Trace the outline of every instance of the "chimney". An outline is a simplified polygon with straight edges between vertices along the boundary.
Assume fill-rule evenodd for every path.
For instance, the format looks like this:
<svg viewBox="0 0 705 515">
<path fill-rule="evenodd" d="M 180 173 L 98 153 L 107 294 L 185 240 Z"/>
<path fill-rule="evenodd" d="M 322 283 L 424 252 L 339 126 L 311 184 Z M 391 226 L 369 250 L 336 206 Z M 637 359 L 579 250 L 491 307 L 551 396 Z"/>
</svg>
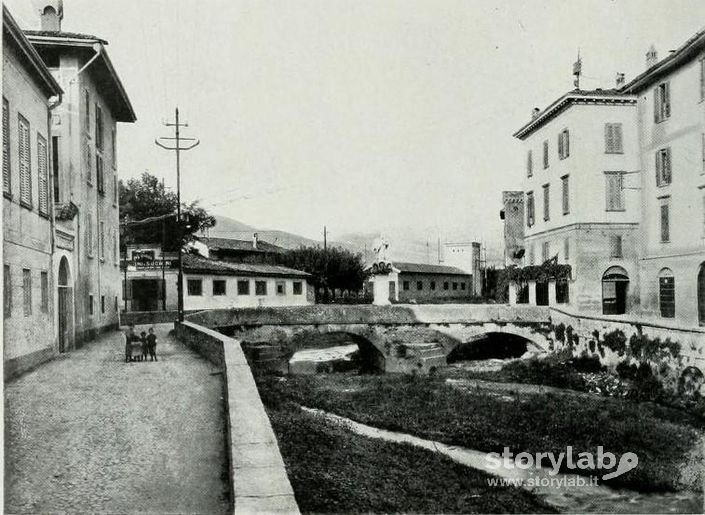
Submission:
<svg viewBox="0 0 705 515">
<path fill-rule="evenodd" d="M 616 76 L 616 87 L 617 89 L 622 88 L 625 84 L 625 74 L 620 72 L 618 72 Z"/>
<path fill-rule="evenodd" d="M 646 54 L 646 65 L 647 69 L 648 69 L 655 65 L 658 61 L 658 55 L 656 50 L 653 44 L 652 44 Z"/>
<path fill-rule="evenodd" d="M 258 233 L 254 232 L 253 235 L 252 243 L 253 249 L 257 249 L 258 241 Z"/>
<path fill-rule="evenodd" d="M 60 32 L 61 30 L 61 22 L 63 18 L 63 0 L 44 0 L 41 4 L 39 11 L 40 12 L 41 26 L 41 31 Z"/>
<path fill-rule="evenodd" d="M 540 110 L 538 107 L 534 107 L 532 111 L 532 115 L 531 118 L 532 120 L 536 119 L 539 115 L 540 114 Z"/>
</svg>

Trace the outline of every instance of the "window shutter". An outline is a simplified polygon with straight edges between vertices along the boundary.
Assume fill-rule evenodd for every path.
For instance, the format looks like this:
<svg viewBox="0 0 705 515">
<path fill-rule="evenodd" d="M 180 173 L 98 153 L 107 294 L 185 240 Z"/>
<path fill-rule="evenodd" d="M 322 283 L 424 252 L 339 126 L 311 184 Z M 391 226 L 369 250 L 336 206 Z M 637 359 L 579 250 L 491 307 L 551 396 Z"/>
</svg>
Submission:
<svg viewBox="0 0 705 515">
<path fill-rule="evenodd" d="M 664 83 L 663 96 L 664 94 L 663 102 L 664 110 L 663 115 L 664 113 L 664 119 L 670 117 L 670 86 L 668 82 Z"/>
<path fill-rule="evenodd" d="M 656 185 L 659 186 L 661 185 L 661 168 L 662 164 L 661 159 L 661 152 L 657 151 L 655 155 L 655 159 L 656 181 Z"/>
<path fill-rule="evenodd" d="M 622 124 L 614 124 L 613 129 L 614 151 L 619 153 L 623 152 L 622 133 Z"/>
<path fill-rule="evenodd" d="M 613 150 L 612 141 L 613 134 L 612 136 L 612 125 L 610 124 L 605 124 L 605 151 L 610 154 Z"/>
<path fill-rule="evenodd" d="M 670 184 L 672 179 L 671 172 L 671 149 L 667 148 L 664 153 L 663 158 L 663 162 L 662 164 L 664 172 L 664 181 L 666 184 Z"/>
<path fill-rule="evenodd" d="M 570 153 L 570 141 L 569 132 L 566 128 L 565 132 L 564 151 L 564 157 L 569 157 Z"/>
<path fill-rule="evenodd" d="M 562 132 L 558 134 L 558 152 L 559 158 L 563 159 L 564 154 L 563 153 L 563 134 Z"/>
<path fill-rule="evenodd" d="M 83 144 L 84 162 L 86 177 L 88 184 L 93 184 L 92 175 L 92 154 L 89 141 L 87 137 L 83 137 Z"/>
<path fill-rule="evenodd" d="M 10 155 L 10 139 L 9 116 L 9 102 L 3 98 L 3 175 L 3 192 L 7 193 L 11 193 L 11 178 Z"/>
<path fill-rule="evenodd" d="M 661 207 L 661 241 L 665 242 L 669 241 L 670 237 L 669 224 L 669 208 L 668 204 L 662 204 Z"/>
<path fill-rule="evenodd" d="M 26 205 L 31 206 L 32 195 L 31 194 L 31 161 L 30 138 L 30 133 L 29 124 L 22 118 L 20 118 L 19 125 L 19 147 L 20 169 L 20 201 Z"/>
<path fill-rule="evenodd" d="M 654 121 L 659 123 L 660 119 L 660 86 L 657 85 L 654 90 Z"/>
<path fill-rule="evenodd" d="M 45 139 L 40 134 L 37 137 L 38 164 L 39 212 L 43 214 L 49 214 L 48 187 L 48 177 L 47 154 L 47 144 Z"/>
</svg>

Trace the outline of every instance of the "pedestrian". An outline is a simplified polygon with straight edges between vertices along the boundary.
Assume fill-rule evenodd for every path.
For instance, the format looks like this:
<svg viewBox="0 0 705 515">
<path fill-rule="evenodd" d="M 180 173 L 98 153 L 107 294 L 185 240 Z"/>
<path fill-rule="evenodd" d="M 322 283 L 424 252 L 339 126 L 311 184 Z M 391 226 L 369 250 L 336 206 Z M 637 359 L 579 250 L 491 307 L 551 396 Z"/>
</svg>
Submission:
<svg viewBox="0 0 705 515">
<path fill-rule="evenodd" d="M 135 327 L 134 323 L 130 323 L 127 329 L 124 334 L 125 338 L 125 358 L 126 362 L 129 362 L 131 358 L 131 347 L 130 349 L 131 344 L 137 337 L 135 331 Z"/>
<path fill-rule="evenodd" d="M 142 352 L 141 361 L 146 361 L 148 353 L 147 337 L 147 333 L 143 330 L 140 335 L 140 340 L 142 347 Z"/>
<path fill-rule="evenodd" d="M 150 357 L 151 357 L 151 361 L 158 361 L 156 353 L 157 338 L 154 332 L 154 328 L 150 326 L 149 330 L 149 334 L 147 337 L 147 345 Z"/>
</svg>

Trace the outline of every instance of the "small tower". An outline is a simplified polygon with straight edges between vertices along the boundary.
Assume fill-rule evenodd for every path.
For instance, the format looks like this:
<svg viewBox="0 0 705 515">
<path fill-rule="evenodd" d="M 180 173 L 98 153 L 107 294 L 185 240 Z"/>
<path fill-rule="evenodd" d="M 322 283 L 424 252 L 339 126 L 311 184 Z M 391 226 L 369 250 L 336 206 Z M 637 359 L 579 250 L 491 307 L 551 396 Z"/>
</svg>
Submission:
<svg viewBox="0 0 705 515">
<path fill-rule="evenodd" d="M 61 30 L 61 22 L 63 18 L 63 0 L 42 0 L 39 4 L 39 10 L 41 22 L 41 31 L 60 32 Z"/>
</svg>

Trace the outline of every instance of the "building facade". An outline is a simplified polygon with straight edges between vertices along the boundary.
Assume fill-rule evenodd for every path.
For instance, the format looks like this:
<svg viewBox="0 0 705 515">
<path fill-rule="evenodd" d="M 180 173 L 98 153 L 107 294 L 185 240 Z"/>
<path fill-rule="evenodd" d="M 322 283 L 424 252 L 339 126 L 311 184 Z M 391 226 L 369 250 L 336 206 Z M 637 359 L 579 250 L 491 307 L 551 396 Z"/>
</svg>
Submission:
<svg viewBox="0 0 705 515">
<path fill-rule="evenodd" d="M 514 135 L 525 144 L 526 165 L 522 190 L 525 215 L 522 260 L 517 259 L 522 249 L 507 249 L 516 265 L 539 265 L 549 259 L 571 265 L 570 293 L 565 302 L 582 314 L 632 315 L 640 319 L 682 327 L 705 326 L 705 31 L 701 31 L 660 62 L 653 47 L 647 54 L 646 71 L 626 85 L 619 78 L 616 90 L 572 91 L 538 113 Z M 546 302 L 545 296 L 538 294 L 539 285 L 511 284 L 510 301 Z M 537 289 L 535 295 L 520 295 L 526 286 Z"/>
<path fill-rule="evenodd" d="M 261 263 L 237 263 L 212 259 L 195 253 L 184 253 L 183 258 L 184 311 L 248 307 L 308 305 L 314 303 L 314 292 L 308 281 L 310 275 L 304 272 L 280 266 Z M 178 307 L 178 253 L 163 253 L 158 245 L 136 244 L 127 246 L 127 254 L 122 266 L 124 299 L 123 310 L 133 312 L 176 311 Z"/>
<path fill-rule="evenodd" d="M 251 241 L 228 238 L 200 237 L 191 244 L 202 255 L 213 259 L 238 263 L 275 263 L 278 256 L 285 252 L 285 249 L 276 245 L 263 241 L 259 238 L 258 233 L 253 233 Z"/>
<path fill-rule="evenodd" d="M 56 315 L 60 348 L 64 351 L 93 338 L 97 333 L 117 327 L 119 318 L 120 292 L 118 195 L 117 122 L 134 122 L 136 118 L 128 97 L 106 51 L 107 42 L 94 36 L 60 31 L 63 12 L 62 1 L 55 0 L 40 3 L 42 30 L 25 32 L 44 62 L 64 91 L 64 102 L 52 112 L 51 134 L 53 187 L 51 193 L 54 206 L 55 226 L 54 273 L 59 280 L 54 299 L 58 307 Z"/>
<path fill-rule="evenodd" d="M 641 222 L 641 244 L 639 248 L 639 269 L 641 288 L 641 309 L 645 316 L 658 319 L 672 319 L 690 326 L 705 326 L 705 31 L 700 31 L 665 59 L 658 61 L 656 51 L 652 48 L 647 55 L 647 69 L 624 88 L 624 93 L 634 95 L 638 100 L 638 121 L 641 200 L 643 207 Z"/>
<path fill-rule="evenodd" d="M 54 322 L 56 307 L 54 295 L 56 279 L 52 264 L 53 240 L 53 203 L 50 193 L 52 186 L 50 137 L 51 109 L 60 103 L 62 90 L 7 9 L 3 7 L 3 243 L 4 361 L 5 377 L 10 377 L 53 357 L 58 349 L 58 340 Z"/>
<path fill-rule="evenodd" d="M 441 265 L 434 265 L 400 262 L 390 262 L 386 273 L 372 273 L 372 267 L 366 268 L 371 274 L 366 287 L 367 292 L 373 292 L 376 305 L 392 302 L 414 302 L 419 303 L 441 301 L 465 300 L 472 296 L 472 275 L 456 267 Z"/>
</svg>

